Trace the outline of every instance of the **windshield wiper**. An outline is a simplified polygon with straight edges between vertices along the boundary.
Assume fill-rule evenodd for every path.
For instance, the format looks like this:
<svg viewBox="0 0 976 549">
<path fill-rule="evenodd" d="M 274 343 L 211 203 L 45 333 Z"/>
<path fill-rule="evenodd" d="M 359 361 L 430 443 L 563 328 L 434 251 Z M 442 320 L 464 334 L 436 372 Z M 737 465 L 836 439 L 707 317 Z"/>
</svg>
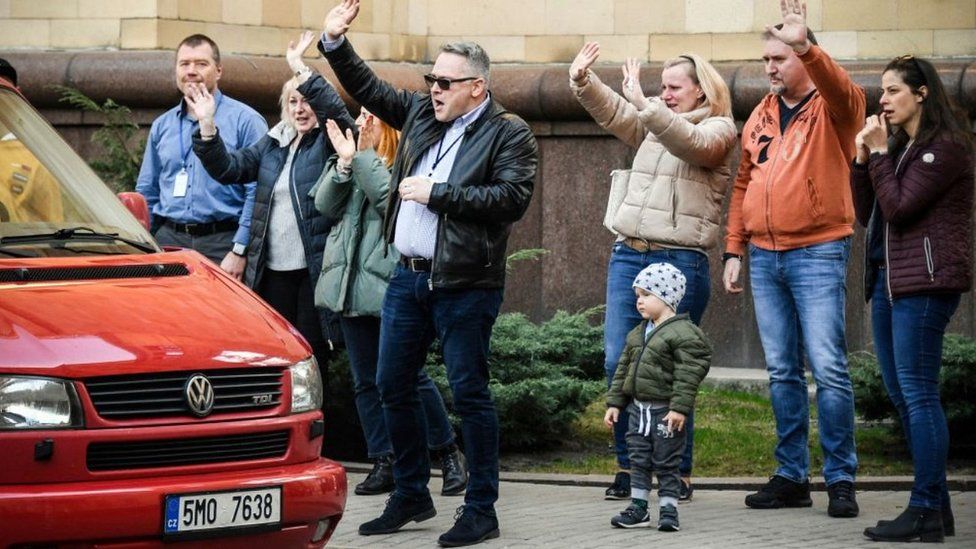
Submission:
<svg viewBox="0 0 976 549">
<path fill-rule="evenodd" d="M 134 240 L 119 236 L 118 233 L 105 233 L 96 231 L 88 227 L 76 227 L 72 228 L 60 229 L 52 233 L 43 233 L 23 235 L 8 236 L 0 238 L 0 245 L 36 242 L 44 242 L 54 240 L 109 241 L 116 241 L 121 242 L 147 253 L 153 253 L 157 251 L 149 245 Z"/>
</svg>

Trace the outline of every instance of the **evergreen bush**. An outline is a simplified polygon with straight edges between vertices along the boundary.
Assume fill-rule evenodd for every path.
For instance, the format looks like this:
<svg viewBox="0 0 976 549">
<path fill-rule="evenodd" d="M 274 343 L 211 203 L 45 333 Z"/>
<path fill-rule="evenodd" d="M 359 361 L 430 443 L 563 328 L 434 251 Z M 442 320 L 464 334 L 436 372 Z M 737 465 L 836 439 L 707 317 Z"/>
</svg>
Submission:
<svg viewBox="0 0 976 549">
<path fill-rule="evenodd" d="M 976 448 L 976 431 L 971 427 L 976 420 L 976 341 L 956 334 L 945 335 L 940 376 L 940 393 L 950 432 L 950 447 L 956 450 Z M 850 372 L 854 389 L 856 410 L 861 417 L 867 420 L 893 420 L 896 430 L 901 430 L 900 419 L 889 399 L 881 377 L 876 357 L 865 351 L 850 355 Z"/>
</svg>

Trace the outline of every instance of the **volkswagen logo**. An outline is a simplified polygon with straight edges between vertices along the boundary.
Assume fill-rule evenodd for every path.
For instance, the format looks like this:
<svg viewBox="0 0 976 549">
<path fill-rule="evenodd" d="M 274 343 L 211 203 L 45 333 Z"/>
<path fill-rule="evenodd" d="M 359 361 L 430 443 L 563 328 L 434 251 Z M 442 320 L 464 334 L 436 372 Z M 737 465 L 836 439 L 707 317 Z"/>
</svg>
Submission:
<svg viewBox="0 0 976 549">
<path fill-rule="evenodd" d="M 185 386 L 184 392 L 190 411 L 199 417 L 204 417 L 210 414 L 212 410 L 215 398 L 213 387 L 209 379 L 201 374 L 195 374 L 190 377 Z"/>
</svg>

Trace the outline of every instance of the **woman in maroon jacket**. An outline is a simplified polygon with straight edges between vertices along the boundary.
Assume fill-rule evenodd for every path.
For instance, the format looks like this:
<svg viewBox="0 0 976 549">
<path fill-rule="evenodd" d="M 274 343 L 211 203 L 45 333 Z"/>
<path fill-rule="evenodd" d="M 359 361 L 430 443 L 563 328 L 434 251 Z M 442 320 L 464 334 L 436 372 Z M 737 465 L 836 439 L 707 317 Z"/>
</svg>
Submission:
<svg viewBox="0 0 976 549">
<path fill-rule="evenodd" d="M 905 55 L 889 63 L 882 75 L 881 115 L 871 116 L 856 139 L 857 156 L 850 176 L 858 221 L 867 227 L 865 294 L 871 302 L 874 342 L 882 377 L 890 398 L 899 413 L 913 459 L 914 483 L 907 509 L 893 521 L 882 521 L 865 531 L 866 536 L 876 541 L 941 541 L 955 532 L 945 477 L 948 432 L 939 394 L 939 375 L 944 331 L 959 303 L 961 293 L 969 290 L 972 282 L 972 217 L 974 177 L 972 140 L 965 118 L 953 107 L 933 66 L 928 61 Z M 895 129 L 889 139 L 888 125 Z"/>
</svg>

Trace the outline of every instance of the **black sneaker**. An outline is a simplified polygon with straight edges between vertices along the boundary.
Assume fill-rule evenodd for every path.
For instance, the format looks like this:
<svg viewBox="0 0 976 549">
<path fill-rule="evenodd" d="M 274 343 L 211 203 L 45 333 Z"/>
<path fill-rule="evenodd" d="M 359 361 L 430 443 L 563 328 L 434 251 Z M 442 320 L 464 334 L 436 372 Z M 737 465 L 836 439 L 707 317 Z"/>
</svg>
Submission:
<svg viewBox="0 0 976 549">
<path fill-rule="evenodd" d="M 427 520 L 436 516 L 436 510 L 429 496 L 421 500 L 407 499 L 394 492 L 386 502 L 386 506 L 380 517 L 364 523 L 359 526 L 358 533 L 363 536 L 394 533 L 411 521 L 420 522 Z"/>
<path fill-rule="evenodd" d="M 455 516 L 455 523 L 453 527 L 438 538 L 438 544 L 442 547 L 457 547 L 477 544 L 485 540 L 499 537 L 500 532 L 496 516 L 481 513 L 462 505 L 457 510 Z"/>
<path fill-rule="evenodd" d="M 679 490 L 679 499 L 678 497 L 679 504 L 688 503 L 692 500 L 693 496 L 693 488 L 690 483 L 685 481 L 682 478 L 681 483 Z"/>
<path fill-rule="evenodd" d="M 838 518 L 850 518 L 857 517 L 859 513 L 859 507 L 856 501 L 854 486 L 852 482 L 848 481 L 839 481 L 827 487 L 829 500 L 828 509 L 828 516 Z"/>
<path fill-rule="evenodd" d="M 446 496 L 451 496 L 460 495 L 464 493 L 468 479 L 468 476 L 461 452 L 454 446 L 453 450 L 446 451 L 442 456 L 442 461 L 441 465 L 443 480 L 441 495 Z"/>
<path fill-rule="evenodd" d="M 394 487 L 394 481 L 392 469 L 392 456 L 382 456 L 375 461 L 373 468 L 364 480 L 355 486 L 354 492 L 358 495 L 374 495 L 391 492 Z"/>
<path fill-rule="evenodd" d="M 775 474 L 758 492 L 746 496 L 745 503 L 748 507 L 758 509 L 773 509 L 787 507 L 811 507 L 812 503 L 809 492 L 809 481 L 798 483 Z"/>
<path fill-rule="evenodd" d="M 648 511 L 632 503 L 623 511 L 611 519 L 611 525 L 620 528 L 633 528 L 650 527 L 651 523 Z"/>
<path fill-rule="evenodd" d="M 680 530 L 677 508 L 673 505 L 669 504 L 664 506 L 660 507 L 658 526 L 658 530 L 672 532 Z"/>
<path fill-rule="evenodd" d="M 605 500 L 622 500 L 629 499 L 631 495 L 631 481 L 629 472 L 620 472 L 616 473 L 614 481 L 605 491 Z"/>
</svg>

